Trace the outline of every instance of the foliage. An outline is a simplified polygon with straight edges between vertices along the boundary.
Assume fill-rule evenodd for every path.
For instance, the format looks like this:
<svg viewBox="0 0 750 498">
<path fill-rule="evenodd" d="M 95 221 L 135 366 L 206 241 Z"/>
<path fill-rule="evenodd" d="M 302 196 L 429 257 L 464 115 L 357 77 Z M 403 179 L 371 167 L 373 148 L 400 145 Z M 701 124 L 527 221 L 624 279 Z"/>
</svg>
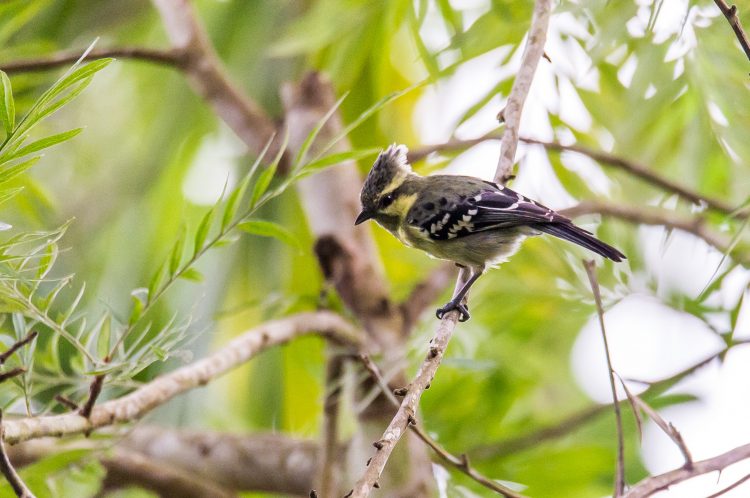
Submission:
<svg viewBox="0 0 750 498">
<path fill-rule="evenodd" d="M 495 0 L 464 7 L 446 0 L 382 1 L 349 0 L 196 2 L 219 56 L 241 88 L 274 116 L 281 116 L 278 87 L 310 68 L 325 70 L 342 97 L 304 142 L 295 156 L 247 157 L 223 124 L 188 86 L 177 69 L 122 59 L 75 63 L 57 79 L 50 73 L 0 74 L 0 118 L 4 137 L 0 150 L 0 200 L 6 236 L 0 243 L 0 340 L 6 347 L 36 329 L 41 336 L 5 363 L 3 371 L 20 366 L 27 371 L 2 385 L 0 407 L 20 415 L 63 412 L 54 395 L 84 401 L 93 375 L 106 374 L 104 399 L 120 395 L 184 359 L 200 356 L 256 323 L 294 311 L 314 309 L 324 288 L 302 209 L 292 186 L 301 179 L 347 160 L 359 161 L 363 173 L 385 143 L 420 145 L 430 92 L 456 81 L 467 68 L 491 59 L 493 81 L 478 82 L 450 108 L 430 114 L 448 122 L 449 138 L 495 125 L 487 122 L 508 94 L 531 15 L 532 2 Z M 747 63 L 711 2 L 685 2 L 683 12 L 664 12 L 661 1 L 560 2 L 548 43 L 551 63 L 541 62 L 551 96 L 536 120 L 544 138 L 582 144 L 636 160 L 694 190 L 737 206 L 747 205 L 748 112 L 746 107 Z M 422 407 L 422 419 L 443 445 L 457 453 L 546 428 L 591 403 L 571 372 L 571 348 L 594 309 L 578 254 L 560 243 L 534 239 L 507 265 L 483 278 L 472 293 L 472 320 L 461 327 Z M 154 419 L 233 431 L 276 430 L 307 437 L 319 437 L 326 356 L 320 340 L 307 339 L 267 354 L 208 387 L 207 394 L 163 407 Z M 599 236 L 624 249 L 630 261 L 621 267 L 605 264 L 600 275 L 609 307 L 631 293 L 651 296 L 678 311 L 695 316 L 728 345 L 734 341 L 747 291 L 725 299 L 746 272 L 736 261 L 713 250 L 706 281 L 681 285 L 664 278 L 667 249 L 678 237 L 669 229 L 652 236 L 621 221 L 606 218 L 595 228 Z M 60 2 L 17 0 L 0 4 L 0 59 L 4 61 L 65 50 L 102 35 L 100 46 L 163 46 L 166 38 L 154 9 L 141 2 L 100 1 Z M 521 451 L 471 461 L 486 476 L 522 483 L 531 496 L 592 497 L 610 493 L 615 450 L 613 417 L 609 413 L 559 439 L 541 442 Z M 606 198 L 621 205 L 654 206 L 688 216 L 705 214 L 706 224 L 743 250 L 748 240 L 747 221 L 683 202 L 625 173 L 596 163 L 582 168 L 574 155 L 548 152 L 549 168 L 532 163 L 531 147 L 523 149 L 517 184 L 553 186 L 566 199 Z M 87 496 L 96 494 L 103 468 L 83 455 L 56 454 L 23 471 L 29 485 L 53 496 Z M 376 228 L 375 236 L 395 298 L 401 299 L 436 266 Z M 638 430 L 626 414 L 628 480 L 632 483 L 648 475 L 636 445 Z M 444 476 L 449 496 L 484 496 L 487 490 L 449 468 Z M 436 322 L 425 317 L 410 340 L 409 366 L 417 365 Z M 345 121 L 341 134 L 316 149 L 321 128 L 338 113 Z M 661 395 L 648 400 L 660 408 L 692 401 L 692 396 Z M 419 172 L 432 171 L 454 157 L 449 152 L 414 165 Z M 348 152 L 332 152 L 333 144 L 348 136 L 353 145 Z M 75 474 L 60 474 L 68 461 L 80 461 Z M 290 160 L 289 175 L 277 175 L 281 160 Z M 680 29 L 664 28 L 669 18 L 683 19 Z M 593 177 L 605 178 L 599 189 Z"/>
</svg>

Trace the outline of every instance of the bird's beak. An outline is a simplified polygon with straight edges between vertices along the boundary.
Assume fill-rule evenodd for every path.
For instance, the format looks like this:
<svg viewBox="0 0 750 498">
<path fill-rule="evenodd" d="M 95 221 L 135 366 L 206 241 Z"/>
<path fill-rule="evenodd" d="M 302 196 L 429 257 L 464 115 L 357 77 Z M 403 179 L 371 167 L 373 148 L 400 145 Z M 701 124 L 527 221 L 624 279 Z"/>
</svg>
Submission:
<svg viewBox="0 0 750 498">
<path fill-rule="evenodd" d="M 357 217 L 355 221 L 354 225 L 358 225 L 372 218 L 373 218 L 375 213 L 367 211 L 368 210 L 363 210 Z"/>
</svg>

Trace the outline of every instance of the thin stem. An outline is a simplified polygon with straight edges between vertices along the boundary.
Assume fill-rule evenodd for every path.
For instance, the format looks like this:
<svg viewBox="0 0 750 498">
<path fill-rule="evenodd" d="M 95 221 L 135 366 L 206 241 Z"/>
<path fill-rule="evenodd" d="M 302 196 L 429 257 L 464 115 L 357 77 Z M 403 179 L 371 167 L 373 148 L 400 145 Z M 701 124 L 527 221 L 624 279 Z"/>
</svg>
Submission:
<svg viewBox="0 0 750 498">
<path fill-rule="evenodd" d="M 742 48 L 749 60 L 750 60 L 750 42 L 740 22 L 737 12 L 737 7 L 734 5 L 730 6 L 725 0 L 714 0 L 716 4 L 724 15 L 732 28 Z"/>
<path fill-rule="evenodd" d="M 494 178 L 496 183 L 504 184 L 512 178 L 516 150 L 519 137 L 520 120 L 524 104 L 529 92 L 538 63 L 544 53 L 544 48 L 552 5 L 551 0 L 536 0 L 534 11 L 520 67 L 513 84 L 505 107 L 497 116 L 505 125 L 501 141 L 501 150 Z"/>
<path fill-rule="evenodd" d="M 92 50 L 83 60 L 91 60 L 112 57 L 116 57 L 139 60 L 168 66 L 179 67 L 184 63 L 184 53 L 178 50 L 170 49 L 154 49 L 142 47 L 114 47 L 106 49 Z M 3 71 L 9 74 L 50 70 L 77 61 L 80 57 L 80 51 L 68 51 L 55 53 L 51 55 L 37 58 L 22 59 L 3 63 L 0 67 Z"/>
<path fill-rule="evenodd" d="M 34 496 L 15 470 L 11 463 L 5 450 L 5 447 L 3 442 L 4 434 L 3 413 L 0 409 L 0 471 L 8 481 L 16 495 L 20 498 L 34 498 Z"/>
<path fill-rule="evenodd" d="M 625 481 L 624 474 L 625 470 L 624 459 L 624 440 L 620 407 L 618 402 L 615 379 L 615 374 L 612 364 L 606 331 L 604 323 L 604 313 L 602 305 L 600 291 L 596 275 L 595 260 L 583 261 L 588 276 L 595 300 L 597 313 L 605 351 L 609 378 L 613 401 L 613 406 L 616 420 L 617 434 L 617 459 L 615 485 L 615 497 L 623 496 L 625 485 Z"/>
<path fill-rule="evenodd" d="M 418 438 L 431 448 L 444 462 L 454 467 L 484 486 L 508 498 L 521 498 L 521 495 L 510 489 L 488 478 L 477 471 L 470 464 L 466 454 L 462 454 L 458 457 L 450 453 L 440 445 L 433 439 L 419 426 L 415 417 L 408 426 L 411 431 L 416 434 Z M 367 354 L 360 354 L 359 359 L 365 368 L 376 382 L 386 397 L 394 406 L 399 407 L 400 404 L 389 387 L 385 379 L 377 366 Z"/>
</svg>

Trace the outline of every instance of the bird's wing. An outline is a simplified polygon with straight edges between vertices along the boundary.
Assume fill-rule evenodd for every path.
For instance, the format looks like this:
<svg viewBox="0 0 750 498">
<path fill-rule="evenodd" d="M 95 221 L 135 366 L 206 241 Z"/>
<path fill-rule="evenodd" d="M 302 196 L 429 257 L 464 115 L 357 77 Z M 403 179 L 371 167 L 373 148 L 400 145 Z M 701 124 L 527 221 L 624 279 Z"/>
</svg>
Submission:
<svg viewBox="0 0 750 498">
<path fill-rule="evenodd" d="M 433 240 L 445 240 L 465 236 L 480 231 L 559 222 L 570 222 L 567 218 L 540 204 L 508 188 L 486 182 L 487 186 L 480 188 L 468 195 L 449 193 L 437 203 L 426 203 L 419 206 L 407 221 L 418 228 L 421 233 Z"/>
</svg>

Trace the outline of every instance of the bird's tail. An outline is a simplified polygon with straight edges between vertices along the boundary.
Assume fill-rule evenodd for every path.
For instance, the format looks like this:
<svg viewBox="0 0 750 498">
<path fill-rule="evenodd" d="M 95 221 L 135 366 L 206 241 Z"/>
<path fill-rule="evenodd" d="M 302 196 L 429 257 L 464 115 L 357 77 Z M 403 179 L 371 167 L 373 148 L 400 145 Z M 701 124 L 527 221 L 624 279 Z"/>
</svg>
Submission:
<svg viewBox="0 0 750 498">
<path fill-rule="evenodd" d="M 615 248 L 603 242 L 595 237 L 589 232 L 575 225 L 571 222 L 560 222 L 556 223 L 548 223 L 535 225 L 534 228 L 549 234 L 574 243 L 612 260 L 618 262 L 627 259 L 625 255 Z"/>
</svg>

